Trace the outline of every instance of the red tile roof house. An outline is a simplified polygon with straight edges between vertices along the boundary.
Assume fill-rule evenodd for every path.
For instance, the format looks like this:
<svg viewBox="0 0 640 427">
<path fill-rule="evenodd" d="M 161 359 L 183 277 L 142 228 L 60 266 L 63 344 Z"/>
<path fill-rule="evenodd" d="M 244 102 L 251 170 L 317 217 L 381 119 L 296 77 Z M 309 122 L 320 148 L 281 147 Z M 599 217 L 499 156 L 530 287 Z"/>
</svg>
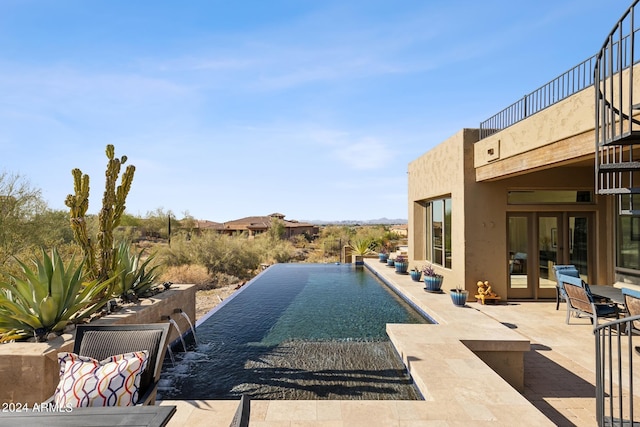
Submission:
<svg viewBox="0 0 640 427">
<path fill-rule="evenodd" d="M 281 220 L 285 227 L 285 238 L 290 238 L 297 235 L 307 234 L 311 236 L 316 236 L 319 232 L 319 227 L 315 225 L 308 223 L 299 222 L 295 220 L 285 220 L 285 215 L 278 213 L 274 213 L 267 216 L 252 216 L 230 221 L 224 223 L 220 232 L 228 234 L 234 234 L 240 232 L 248 232 L 250 238 L 265 232 L 271 227 L 273 220 Z"/>
</svg>

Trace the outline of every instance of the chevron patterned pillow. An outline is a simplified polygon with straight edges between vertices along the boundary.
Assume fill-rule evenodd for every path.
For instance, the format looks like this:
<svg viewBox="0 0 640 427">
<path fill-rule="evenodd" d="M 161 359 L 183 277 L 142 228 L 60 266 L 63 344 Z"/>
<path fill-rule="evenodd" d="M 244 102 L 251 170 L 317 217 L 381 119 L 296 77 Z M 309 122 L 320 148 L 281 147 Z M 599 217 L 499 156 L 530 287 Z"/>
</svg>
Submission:
<svg viewBox="0 0 640 427">
<path fill-rule="evenodd" d="M 60 407 L 123 406 L 131 406 L 137 402 L 141 374 L 146 367 L 148 360 L 148 351 L 139 351 L 112 356 L 102 361 L 68 352 L 58 353 L 58 359 L 60 366 L 60 380 L 54 396 L 54 403 Z"/>
</svg>

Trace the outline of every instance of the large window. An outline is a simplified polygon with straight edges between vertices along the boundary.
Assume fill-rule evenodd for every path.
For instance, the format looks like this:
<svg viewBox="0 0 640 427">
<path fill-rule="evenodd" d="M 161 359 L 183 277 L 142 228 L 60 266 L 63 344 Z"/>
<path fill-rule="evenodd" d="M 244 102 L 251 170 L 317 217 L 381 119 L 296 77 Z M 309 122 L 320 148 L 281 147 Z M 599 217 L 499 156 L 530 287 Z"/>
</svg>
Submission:
<svg viewBox="0 0 640 427">
<path fill-rule="evenodd" d="M 426 246 L 427 259 L 434 264 L 440 265 L 447 268 L 451 268 L 451 221 L 452 205 L 450 197 L 431 201 L 427 203 L 427 222 L 426 227 L 427 233 Z"/>
</svg>

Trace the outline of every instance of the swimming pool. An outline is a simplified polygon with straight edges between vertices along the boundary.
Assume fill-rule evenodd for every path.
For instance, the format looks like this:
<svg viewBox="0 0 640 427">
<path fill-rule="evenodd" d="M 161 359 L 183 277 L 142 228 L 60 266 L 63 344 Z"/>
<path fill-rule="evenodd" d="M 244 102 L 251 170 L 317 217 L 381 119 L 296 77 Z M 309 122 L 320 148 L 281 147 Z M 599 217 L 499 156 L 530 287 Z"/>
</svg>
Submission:
<svg viewBox="0 0 640 427">
<path fill-rule="evenodd" d="M 428 323 L 422 316 L 366 269 L 356 269 L 351 265 L 319 264 L 278 264 L 270 267 L 197 324 L 198 347 L 181 355 L 175 364 L 166 363 L 158 393 L 162 399 L 220 399 L 235 398 L 242 392 L 259 399 L 387 399 L 410 400 L 421 398 L 384 331 L 386 323 Z"/>
</svg>

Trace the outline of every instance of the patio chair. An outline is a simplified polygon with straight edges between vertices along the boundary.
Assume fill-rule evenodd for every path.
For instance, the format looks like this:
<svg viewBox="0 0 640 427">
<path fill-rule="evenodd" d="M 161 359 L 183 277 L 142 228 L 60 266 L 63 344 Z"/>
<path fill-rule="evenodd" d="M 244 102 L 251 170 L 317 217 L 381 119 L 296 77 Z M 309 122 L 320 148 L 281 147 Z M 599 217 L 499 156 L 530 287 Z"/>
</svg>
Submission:
<svg viewBox="0 0 640 427">
<path fill-rule="evenodd" d="M 572 312 L 579 318 L 582 314 L 589 316 L 591 323 L 596 327 L 598 323 L 598 318 L 603 317 L 619 317 L 619 310 L 617 305 L 613 303 L 596 303 L 586 284 L 579 278 L 569 276 L 559 273 L 558 277 L 565 289 L 567 301 L 567 308 L 566 323 L 569 324 L 569 320 Z"/>
<path fill-rule="evenodd" d="M 559 308 L 560 301 L 566 301 L 566 292 L 565 292 L 561 282 L 558 277 L 558 274 L 562 274 L 574 277 L 580 277 L 577 268 L 573 265 L 554 265 L 553 268 L 556 279 L 556 310 L 560 309 Z"/>
<path fill-rule="evenodd" d="M 628 316 L 635 316 L 640 315 L 640 291 L 635 290 L 627 288 L 622 288 L 622 296 L 623 294 L 625 308 Z M 640 333 L 640 321 L 632 321 L 631 324 L 631 328 L 630 333 Z"/>
<path fill-rule="evenodd" d="M 148 354 L 148 360 L 146 368 L 142 373 L 140 379 L 140 386 L 136 405 L 151 405 L 155 404 L 158 383 L 165 355 L 170 325 L 169 323 L 156 323 L 152 324 L 98 325 L 77 325 L 73 353 L 99 360 L 103 360 L 111 356 L 121 354 L 146 350 Z"/>
</svg>

